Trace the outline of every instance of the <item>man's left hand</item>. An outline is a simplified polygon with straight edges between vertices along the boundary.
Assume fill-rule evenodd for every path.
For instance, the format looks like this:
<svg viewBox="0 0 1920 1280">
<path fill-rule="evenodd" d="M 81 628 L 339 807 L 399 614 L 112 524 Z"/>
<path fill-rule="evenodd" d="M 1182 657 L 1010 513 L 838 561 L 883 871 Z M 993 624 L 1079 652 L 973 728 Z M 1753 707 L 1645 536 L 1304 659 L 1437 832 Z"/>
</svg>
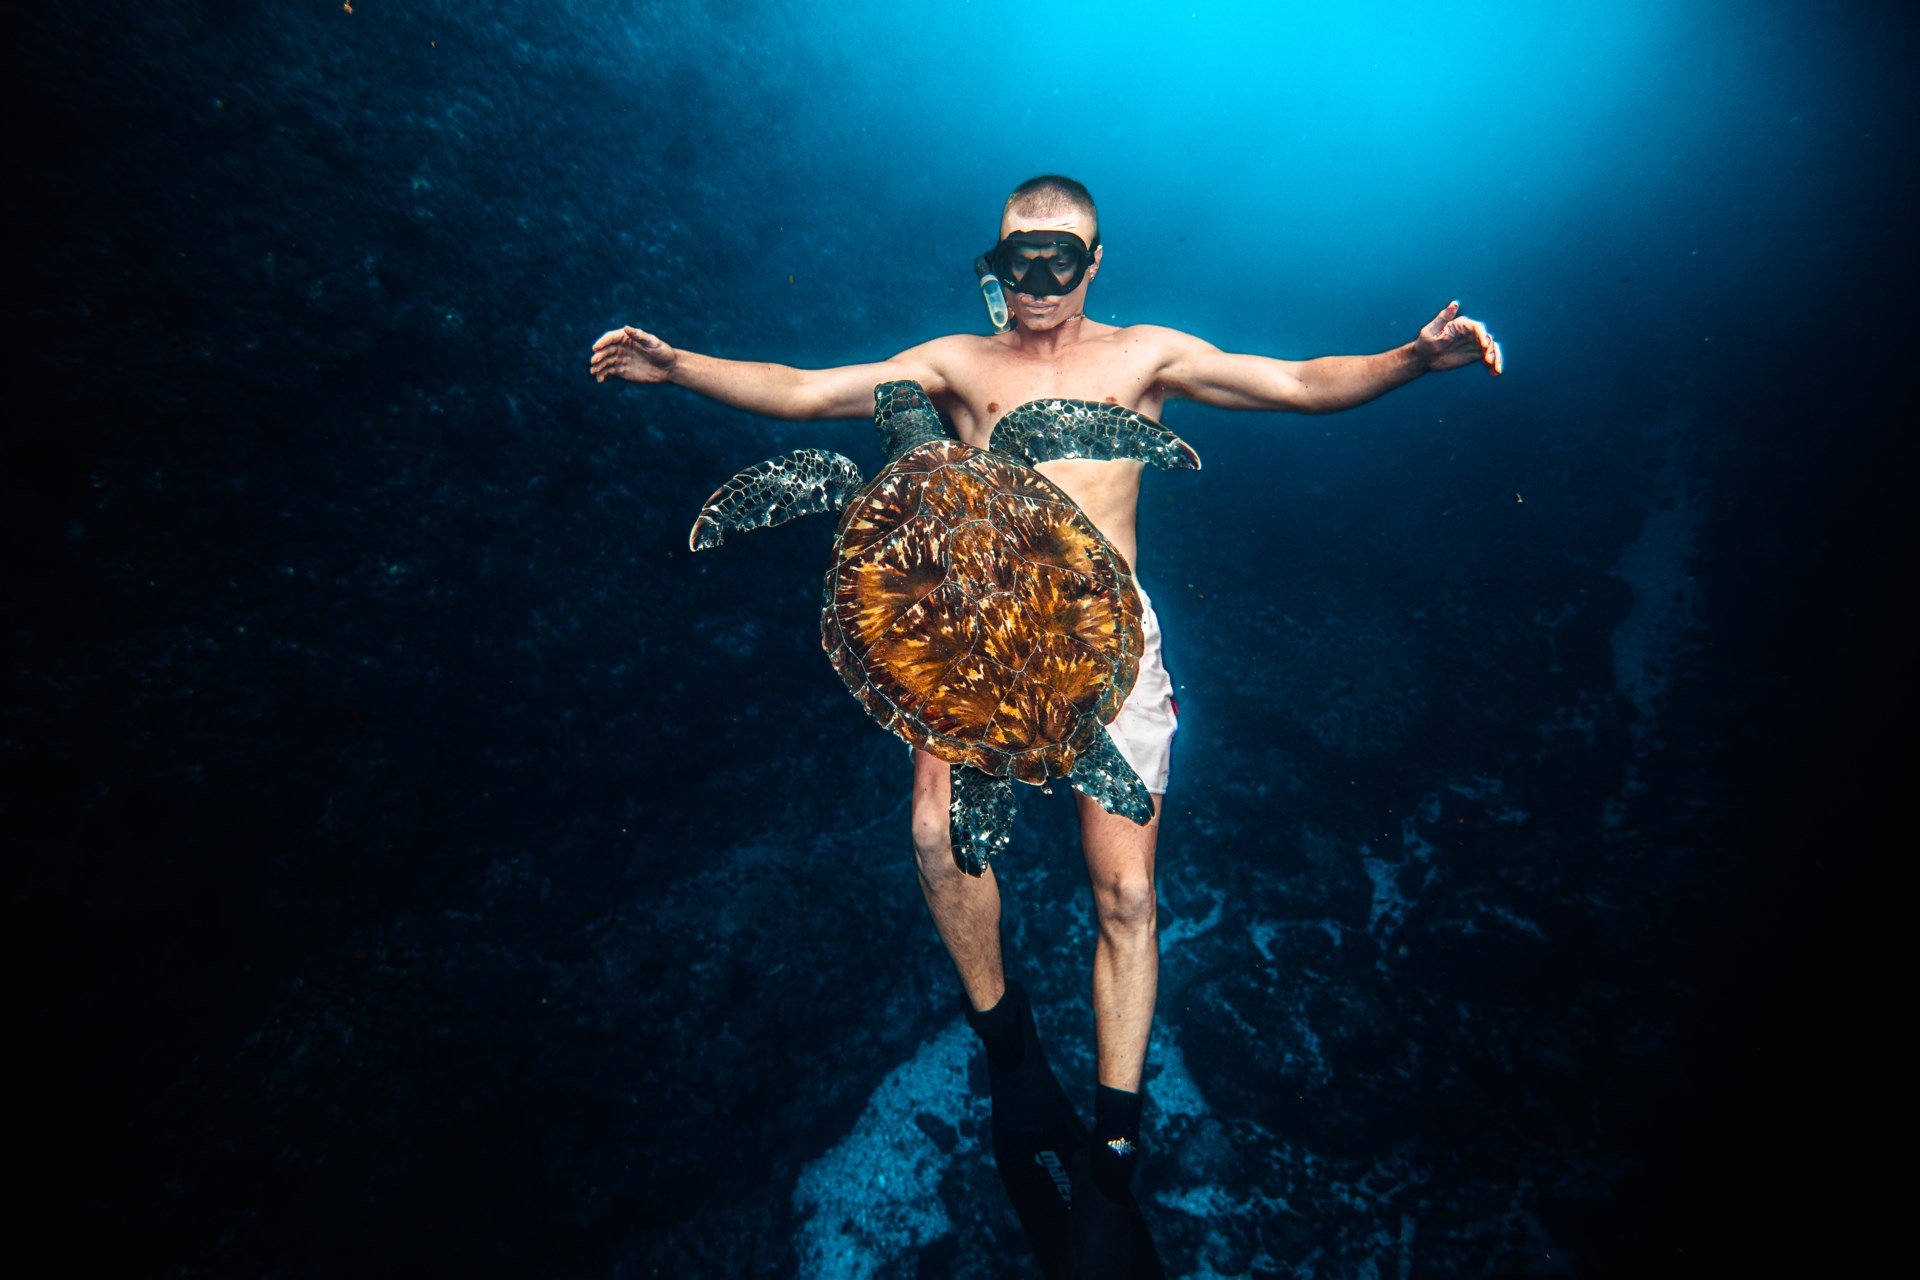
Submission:
<svg viewBox="0 0 1920 1280">
<path fill-rule="evenodd" d="M 1491 375 L 1496 376 L 1503 372 L 1503 356 L 1499 345 L 1482 323 L 1460 314 L 1460 304 L 1455 300 L 1441 310 L 1435 318 L 1420 331 L 1415 341 L 1416 352 L 1428 371 L 1444 370 L 1479 362 L 1487 366 Z"/>
</svg>

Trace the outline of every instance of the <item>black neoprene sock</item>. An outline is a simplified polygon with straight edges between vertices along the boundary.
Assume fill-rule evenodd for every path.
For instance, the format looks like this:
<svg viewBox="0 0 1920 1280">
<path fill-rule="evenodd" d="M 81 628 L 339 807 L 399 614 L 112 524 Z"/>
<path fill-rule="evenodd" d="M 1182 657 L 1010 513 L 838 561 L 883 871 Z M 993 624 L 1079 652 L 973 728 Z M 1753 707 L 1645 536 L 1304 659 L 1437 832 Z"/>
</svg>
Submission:
<svg viewBox="0 0 1920 1280">
<path fill-rule="evenodd" d="M 1096 1184 L 1107 1198 L 1121 1204 L 1133 1204 L 1131 1183 L 1139 1158 L 1138 1150 L 1143 1098 L 1141 1093 L 1097 1085 L 1091 1156 L 1091 1173 Z"/>
<path fill-rule="evenodd" d="M 1030 1016 L 1024 991 L 1017 983 L 1009 982 L 1000 1000 L 988 1010 L 976 1011 L 968 1004 L 967 1017 L 970 1024 L 985 1043 L 991 1071 L 1003 1075 L 1018 1069 L 1024 1059 L 1025 1021 Z"/>
</svg>

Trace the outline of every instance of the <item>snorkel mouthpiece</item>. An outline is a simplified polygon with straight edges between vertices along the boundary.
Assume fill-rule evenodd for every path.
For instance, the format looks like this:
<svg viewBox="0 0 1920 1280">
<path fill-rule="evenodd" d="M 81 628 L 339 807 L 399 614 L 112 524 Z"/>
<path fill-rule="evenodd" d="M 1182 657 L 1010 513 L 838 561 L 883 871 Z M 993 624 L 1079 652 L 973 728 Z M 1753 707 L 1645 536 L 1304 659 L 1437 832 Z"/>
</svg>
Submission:
<svg viewBox="0 0 1920 1280">
<path fill-rule="evenodd" d="M 981 289 L 995 332 L 1004 333 L 1012 327 L 1012 318 L 1001 283 L 984 256 L 976 259 L 974 266 L 979 277 Z"/>
</svg>

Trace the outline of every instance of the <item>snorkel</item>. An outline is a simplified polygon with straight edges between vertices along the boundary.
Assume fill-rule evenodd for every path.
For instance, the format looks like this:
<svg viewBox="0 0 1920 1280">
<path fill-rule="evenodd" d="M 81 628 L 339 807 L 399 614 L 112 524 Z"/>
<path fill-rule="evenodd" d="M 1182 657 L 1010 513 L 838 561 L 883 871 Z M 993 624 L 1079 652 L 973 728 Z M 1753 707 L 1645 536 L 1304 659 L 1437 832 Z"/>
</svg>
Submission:
<svg viewBox="0 0 1920 1280">
<path fill-rule="evenodd" d="M 989 265 L 986 257 L 982 256 L 975 260 L 974 268 L 979 277 L 980 288 L 996 333 L 1004 333 L 1015 326 L 1001 283 Z"/>
</svg>

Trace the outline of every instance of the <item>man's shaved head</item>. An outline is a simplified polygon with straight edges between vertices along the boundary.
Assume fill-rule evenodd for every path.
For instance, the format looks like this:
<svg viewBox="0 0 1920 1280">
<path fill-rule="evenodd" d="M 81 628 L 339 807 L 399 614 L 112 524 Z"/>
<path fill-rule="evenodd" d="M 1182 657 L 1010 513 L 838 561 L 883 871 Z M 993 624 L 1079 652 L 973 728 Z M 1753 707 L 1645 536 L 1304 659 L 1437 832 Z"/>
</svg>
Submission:
<svg viewBox="0 0 1920 1280">
<path fill-rule="evenodd" d="M 1081 214 L 1097 239 L 1098 214 L 1093 199 L 1085 186 L 1073 179 L 1058 174 L 1048 174 L 1032 178 L 1018 185 L 1008 197 L 1003 210 L 1003 226 L 1009 226 L 1014 215 L 1054 218 Z"/>
</svg>

